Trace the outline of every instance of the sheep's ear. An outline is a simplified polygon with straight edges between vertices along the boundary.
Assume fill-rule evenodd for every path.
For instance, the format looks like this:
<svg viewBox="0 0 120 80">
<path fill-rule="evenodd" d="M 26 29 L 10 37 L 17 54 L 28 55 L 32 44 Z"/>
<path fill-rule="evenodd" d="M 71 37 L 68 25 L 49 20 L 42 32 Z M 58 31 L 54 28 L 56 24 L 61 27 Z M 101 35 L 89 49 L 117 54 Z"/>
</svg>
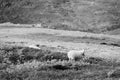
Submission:
<svg viewBox="0 0 120 80">
<path fill-rule="evenodd" d="M 41 45 L 37 44 L 35 45 L 38 47 Z"/>
<path fill-rule="evenodd" d="M 80 51 L 85 52 L 85 50 L 83 49 Z"/>
</svg>

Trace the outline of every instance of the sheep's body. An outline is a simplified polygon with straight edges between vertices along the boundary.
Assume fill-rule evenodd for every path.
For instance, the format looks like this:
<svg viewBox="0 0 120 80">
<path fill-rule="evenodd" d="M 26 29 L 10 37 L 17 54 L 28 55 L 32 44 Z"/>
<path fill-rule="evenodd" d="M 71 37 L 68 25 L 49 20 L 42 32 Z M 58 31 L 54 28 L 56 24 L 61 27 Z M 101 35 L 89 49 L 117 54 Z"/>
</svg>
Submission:
<svg viewBox="0 0 120 80">
<path fill-rule="evenodd" d="M 71 60 L 75 60 L 75 58 L 81 58 L 85 56 L 84 52 L 85 54 L 85 50 L 84 49 L 82 50 L 77 51 L 79 50 L 73 50 L 69 51 L 67 55 L 70 61 Z"/>
<path fill-rule="evenodd" d="M 37 49 L 42 49 L 36 45 L 30 45 L 27 47 Z"/>
</svg>

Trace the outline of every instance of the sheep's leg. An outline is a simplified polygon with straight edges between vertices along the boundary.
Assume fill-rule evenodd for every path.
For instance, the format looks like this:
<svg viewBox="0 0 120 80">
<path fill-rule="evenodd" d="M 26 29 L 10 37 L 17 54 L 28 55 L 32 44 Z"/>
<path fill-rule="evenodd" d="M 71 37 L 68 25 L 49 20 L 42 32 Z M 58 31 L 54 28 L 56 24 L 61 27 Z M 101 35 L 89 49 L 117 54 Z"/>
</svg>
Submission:
<svg viewBox="0 0 120 80">
<path fill-rule="evenodd" d="M 83 61 L 87 60 L 89 58 L 87 57 L 83 57 L 82 60 Z"/>
<path fill-rule="evenodd" d="M 74 59 L 70 58 L 69 57 L 69 61 L 74 61 Z"/>
<path fill-rule="evenodd" d="M 69 62 L 70 61 L 73 59 L 69 58 Z"/>
</svg>

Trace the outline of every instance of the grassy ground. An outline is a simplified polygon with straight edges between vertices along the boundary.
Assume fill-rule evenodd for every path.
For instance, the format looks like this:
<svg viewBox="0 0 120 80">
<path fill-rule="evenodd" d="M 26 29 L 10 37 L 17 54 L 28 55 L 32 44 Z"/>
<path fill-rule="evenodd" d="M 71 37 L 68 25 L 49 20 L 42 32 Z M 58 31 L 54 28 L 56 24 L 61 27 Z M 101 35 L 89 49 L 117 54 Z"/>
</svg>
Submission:
<svg viewBox="0 0 120 80">
<path fill-rule="evenodd" d="M 68 51 L 72 49 L 86 49 L 86 55 L 91 56 L 95 56 L 104 58 L 115 59 L 119 60 L 119 53 L 120 51 L 119 46 L 120 46 L 119 42 L 120 38 L 119 35 L 113 35 L 97 34 L 84 32 L 74 31 L 56 30 L 51 29 L 37 28 L 33 28 L 29 27 L 31 28 L 22 28 L 2 29 L 0 31 L 0 40 L 3 42 L 11 44 L 19 44 L 24 46 L 28 46 L 34 44 L 46 45 L 52 47 L 57 47 L 62 49 L 63 47 L 64 51 Z"/>
<path fill-rule="evenodd" d="M 109 76 L 108 72 L 109 73 L 113 71 L 111 70 L 114 70 L 120 66 L 120 64 L 118 61 L 117 63 L 105 60 L 101 58 L 93 57 L 87 58 L 83 60 L 73 61 L 68 61 L 66 54 L 66 53 L 57 52 L 53 52 L 51 48 L 51 50 L 47 50 L 47 47 L 41 47 L 41 50 L 37 50 L 28 48 L 27 47 L 9 46 L 10 47 L 6 46 L 0 49 L 0 80 L 49 80 L 81 80 L 116 80 L 120 79 L 115 76 Z"/>
<path fill-rule="evenodd" d="M 79 37 L 69 36 L 63 36 L 65 35 L 61 36 L 53 34 L 41 33 L 32 33 L 34 34 L 20 35 L 19 37 L 24 38 L 22 37 L 26 37 L 28 39 L 37 39 L 35 40 L 40 39 L 47 40 L 52 42 L 57 41 L 69 42 L 78 43 L 87 43 L 98 44 L 105 45 L 116 46 L 120 47 L 119 39 L 115 39 L 104 37 L 89 36 L 83 36 L 81 37 L 77 36 Z M 18 38 L 18 34 L 17 36 Z"/>
<path fill-rule="evenodd" d="M 106 34 L 115 35 L 120 35 L 120 29 L 115 30 L 106 32 L 105 31 Z"/>
<path fill-rule="evenodd" d="M 119 44 L 117 43 L 119 40 L 119 35 L 112 35 L 96 34 L 84 32 L 72 31 L 57 30 L 38 28 L 31 28 L 33 27 L 27 28 L 18 28 L 14 27 L 11 29 L 6 27 L 0 29 L 0 80 L 119 80 L 120 76 L 120 61 L 119 57 L 120 57 L 119 53 L 120 51 Z M 76 61 L 68 61 L 67 55 L 67 51 L 71 50 L 72 49 L 81 49 L 83 48 L 87 49 L 85 53 L 87 57 L 84 59 L 80 59 Z M 32 44 L 39 44 L 41 49 L 39 50 L 28 48 L 27 46 L 31 45 Z M 113 43 L 115 44 L 110 44 Z"/>
</svg>

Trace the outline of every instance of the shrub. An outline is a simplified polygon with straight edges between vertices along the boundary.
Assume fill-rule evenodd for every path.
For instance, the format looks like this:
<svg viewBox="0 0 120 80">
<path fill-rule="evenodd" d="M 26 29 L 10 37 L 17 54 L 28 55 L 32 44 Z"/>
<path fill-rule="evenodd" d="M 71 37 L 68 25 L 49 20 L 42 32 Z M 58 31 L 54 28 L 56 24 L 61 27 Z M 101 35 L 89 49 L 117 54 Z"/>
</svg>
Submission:
<svg viewBox="0 0 120 80">
<path fill-rule="evenodd" d="M 14 53 L 9 56 L 9 61 L 11 61 L 11 63 L 16 64 L 19 62 L 19 55 Z"/>
<path fill-rule="evenodd" d="M 48 54 L 46 55 L 41 59 L 45 60 L 45 61 L 54 59 L 59 60 L 68 60 L 67 55 L 66 53 L 56 52 L 51 52 L 51 54 Z"/>
<path fill-rule="evenodd" d="M 107 75 L 108 75 L 108 77 L 120 78 L 120 69 L 117 69 L 109 71 Z"/>
<path fill-rule="evenodd" d="M 40 60 L 42 60 L 42 57 L 47 54 L 50 54 L 50 51 L 48 50 L 40 50 L 29 48 L 25 48 L 22 52 L 23 57 L 24 55 L 24 60 L 27 61 L 35 59 Z"/>
<path fill-rule="evenodd" d="M 0 62 L 1 64 L 4 60 L 3 56 L 0 54 Z"/>
<path fill-rule="evenodd" d="M 97 64 L 103 61 L 104 61 L 104 59 L 97 57 L 91 57 L 84 60 L 84 61 L 91 64 Z"/>
</svg>

